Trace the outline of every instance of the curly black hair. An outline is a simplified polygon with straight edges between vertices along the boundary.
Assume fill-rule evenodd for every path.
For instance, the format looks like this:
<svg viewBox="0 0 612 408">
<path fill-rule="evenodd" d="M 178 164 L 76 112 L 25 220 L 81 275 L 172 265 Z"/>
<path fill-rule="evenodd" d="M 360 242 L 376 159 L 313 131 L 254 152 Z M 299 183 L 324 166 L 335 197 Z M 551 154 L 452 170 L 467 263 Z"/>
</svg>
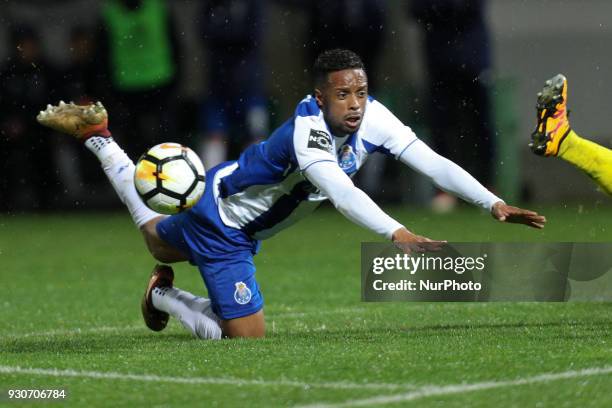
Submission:
<svg viewBox="0 0 612 408">
<path fill-rule="evenodd" d="M 352 51 L 345 49 L 332 49 L 321 52 L 316 59 L 313 68 L 313 74 L 316 87 L 322 85 L 327 81 L 327 75 L 332 72 L 348 69 L 361 69 L 365 71 L 365 67 L 360 57 Z"/>
</svg>

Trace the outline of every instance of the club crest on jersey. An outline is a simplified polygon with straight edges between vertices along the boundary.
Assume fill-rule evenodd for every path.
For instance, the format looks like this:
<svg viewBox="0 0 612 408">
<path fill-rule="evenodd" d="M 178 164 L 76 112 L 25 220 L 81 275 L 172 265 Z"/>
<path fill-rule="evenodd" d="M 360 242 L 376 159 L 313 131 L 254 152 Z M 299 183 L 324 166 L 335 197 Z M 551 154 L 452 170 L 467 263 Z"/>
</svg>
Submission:
<svg viewBox="0 0 612 408">
<path fill-rule="evenodd" d="M 251 290 L 247 286 L 244 282 L 236 282 L 235 285 L 236 288 L 234 294 L 234 298 L 237 303 L 241 305 L 245 305 L 251 300 L 252 294 Z"/>
<path fill-rule="evenodd" d="M 308 143 L 307 148 L 314 148 L 326 151 L 331 151 L 333 148 L 331 136 L 327 133 L 321 130 L 311 129 L 308 139 Z"/>
<path fill-rule="evenodd" d="M 345 173 L 350 174 L 356 171 L 356 164 L 357 158 L 355 153 L 350 145 L 344 145 L 341 150 L 338 156 L 338 162 L 339 166 Z"/>
</svg>

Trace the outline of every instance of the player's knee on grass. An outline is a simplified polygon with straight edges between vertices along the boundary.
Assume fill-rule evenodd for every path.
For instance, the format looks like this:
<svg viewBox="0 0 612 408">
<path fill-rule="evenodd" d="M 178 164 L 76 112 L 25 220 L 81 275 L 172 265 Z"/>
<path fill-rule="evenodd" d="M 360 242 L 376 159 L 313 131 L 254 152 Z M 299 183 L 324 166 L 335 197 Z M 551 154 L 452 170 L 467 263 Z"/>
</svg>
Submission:
<svg viewBox="0 0 612 408">
<path fill-rule="evenodd" d="M 222 321 L 222 328 L 224 336 L 231 338 L 239 338 L 244 337 L 259 338 L 265 336 L 265 323 L 263 310 L 259 310 L 258 312 L 244 317 L 226 320 Z"/>
<path fill-rule="evenodd" d="M 188 260 L 188 256 L 164 241 L 158 235 L 156 227 L 159 221 L 160 221 L 166 217 L 161 216 L 147 222 L 140 228 L 150 253 L 158 261 L 164 263 L 170 263 L 184 261 Z"/>
</svg>

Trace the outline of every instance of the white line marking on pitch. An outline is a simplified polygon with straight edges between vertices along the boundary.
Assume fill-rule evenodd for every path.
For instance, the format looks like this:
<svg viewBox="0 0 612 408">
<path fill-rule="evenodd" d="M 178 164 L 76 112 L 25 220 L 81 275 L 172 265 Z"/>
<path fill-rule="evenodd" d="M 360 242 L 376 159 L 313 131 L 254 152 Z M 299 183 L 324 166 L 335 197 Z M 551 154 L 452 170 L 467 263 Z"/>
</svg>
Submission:
<svg viewBox="0 0 612 408">
<path fill-rule="evenodd" d="M 302 388 L 306 389 L 313 388 L 352 389 L 372 389 L 405 390 L 413 388 L 415 386 L 400 384 L 372 383 L 332 382 L 322 383 L 309 383 L 282 379 L 278 380 L 255 380 L 223 377 L 219 378 L 211 377 L 181 377 L 163 376 L 148 374 L 135 374 L 112 372 L 80 371 L 69 369 L 61 369 L 25 368 L 14 366 L 0 366 L 0 373 L 11 374 L 22 374 L 59 377 L 92 378 L 98 379 L 121 380 L 127 380 L 149 382 L 161 382 L 191 384 L 209 384 L 243 386 L 253 385 L 262 386 L 281 386 Z"/>
<path fill-rule="evenodd" d="M 320 403 L 308 405 L 300 405 L 299 408 L 331 408 L 352 407 L 381 405 L 412 401 L 424 398 L 492 389 L 497 388 L 517 386 L 583 377 L 588 376 L 603 375 L 612 373 L 612 366 L 597 368 L 590 368 L 579 370 L 574 370 L 557 373 L 547 373 L 539 375 L 512 380 L 490 381 L 462 384 L 455 384 L 443 386 L 429 385 L 420 387 L 407 393 L 391 395 L 384 395 L 363 399 L 350 400 L 338 403 Z"/>
</svg>

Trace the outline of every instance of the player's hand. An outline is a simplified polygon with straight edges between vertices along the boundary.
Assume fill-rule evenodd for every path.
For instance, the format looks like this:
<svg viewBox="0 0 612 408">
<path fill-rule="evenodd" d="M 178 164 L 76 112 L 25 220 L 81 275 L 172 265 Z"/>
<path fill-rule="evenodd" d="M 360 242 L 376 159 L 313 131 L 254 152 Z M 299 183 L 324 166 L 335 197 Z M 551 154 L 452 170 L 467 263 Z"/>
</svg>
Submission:
<svg viewBox="0 0 612 408">
<path fill-rule="evenodd" d="M 497 220 L 503 222 L 523 224 L 531 227 L 540 229 L 543 228 L 546 222 L 546 218 L 533 211 L 507 205 L 501 201 L 494 204 L 491 210 L 492 217 Z"/>
<path fill-rule="evenodd" d="M 447 241 L 437 241 L 418 235 L 412 233 L 407 229 L 402 227 L 395 231 L 392 236 L 392 242 L 401 250 L 408 254 L 415 252 L 435 252 L 440 251 Z"/>
</svg>

